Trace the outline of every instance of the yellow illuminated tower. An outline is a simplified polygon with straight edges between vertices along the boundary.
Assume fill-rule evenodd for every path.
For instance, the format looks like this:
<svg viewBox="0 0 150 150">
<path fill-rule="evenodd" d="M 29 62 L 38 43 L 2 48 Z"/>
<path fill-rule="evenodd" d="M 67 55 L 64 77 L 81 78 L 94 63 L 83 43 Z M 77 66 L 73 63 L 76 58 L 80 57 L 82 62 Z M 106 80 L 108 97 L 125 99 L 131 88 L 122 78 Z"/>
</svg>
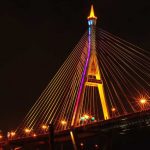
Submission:
<svg viewBox="0 0 150 150">
<path fill-rule="evenodd" d="M 79 122 L 79 118 L 81 106 L 85 92 L 86 87 L 94 87 L 98 88 L 98 92 L 99 94 L 100 100 L 102 107 L 103 116 L 105 120 L 109 119 L 109 114 L 106 101 L 101 75 L 100 68 L 98 62 L 96 49 L 95 40 L 95 34 L 96 30 L 95 30 L 97 18 L 94 13 L 94 9 L 92 4 L 90 14 L 87 18 L 88 20 L 89 29 L 88 27 L 88 53 L 87 60 L 85 66 L 81 83 L 79 91 L 77 98 L 75 107 L 72 121 L 71 125 L 77 125 Z"/>
<path fill-rule="evenodd" d="M 90 39 L 89 44 L 90 42 L 90 56 L 87 70 L 87 74 L 85 75 L 87 75 L 86 79 L 87 79 L 85 83 L 85 86 L 94 86 L 98 87 L 99 94 L 101 103 L 102 105 L 102 110 L 104 115 L 104 119 L 106 120 L 109 119 L 109 115 L 107 106 L 106 101 L 103 85 L 102 78 L 101 79 L 101 74 L 97 58 L 96 48 L 95 43 L 95 29 L 97 17 L 95 16 L 94 11 L 93 5 L 92 4 L 90 14 L 87 19 L 88 19 L 89 31 L 89 35 Z"/>
</svg>

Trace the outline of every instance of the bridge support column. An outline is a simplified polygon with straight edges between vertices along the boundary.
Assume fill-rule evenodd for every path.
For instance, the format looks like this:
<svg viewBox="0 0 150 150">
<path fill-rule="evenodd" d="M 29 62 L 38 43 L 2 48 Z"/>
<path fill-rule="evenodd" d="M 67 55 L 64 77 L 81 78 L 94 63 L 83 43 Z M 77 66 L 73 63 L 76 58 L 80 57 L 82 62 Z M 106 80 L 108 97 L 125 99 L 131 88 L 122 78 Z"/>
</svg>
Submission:
<svg viewBox="0 0 150 150">
<path fill-rule="evenodd" d="M 70 134 L 71 138 L 73 144 L 74 150 L 80 150 L 80 146 L 79 139 L 74 129 L 75 128 L 71 128 Z"/>
<path fill-rule="evenodd" d="M 54 124 L 52 123 L 50 124 L 49 125 L 49 144 L 50 150 L 54 150 Z"/>
</svg>

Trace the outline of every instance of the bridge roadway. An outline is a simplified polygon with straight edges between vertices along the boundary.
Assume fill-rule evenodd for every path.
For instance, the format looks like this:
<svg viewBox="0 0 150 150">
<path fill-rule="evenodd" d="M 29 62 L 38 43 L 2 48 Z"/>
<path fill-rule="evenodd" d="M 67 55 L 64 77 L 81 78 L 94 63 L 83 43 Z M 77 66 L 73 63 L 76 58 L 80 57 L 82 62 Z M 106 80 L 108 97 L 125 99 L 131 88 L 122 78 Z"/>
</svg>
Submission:
<svg viewBox="0 0 150 150">
<path fill-rule="evenodd" d="M 124 116 L 122 116 L 99 122 L 94 122 L 90 124 L 80 126 L 76 127 L 73 127 L 67 130 L 56 132 L 54 134 L 54 142 L 60 142 L 62 143 L 67 141 L 71 141 L 70 132 L 72 130 L 74 130 L 77 135 L 79 139 L 83 139 L 94 136 L 99 135 L 108 135 L 114 131 L 120 134 L 125 134 L 129 132 L 134 132 L 136 129 L 141 128 L 149 128 L 150 124 L 150 110 L 146 110 L 144 111 L 138 112 L 133 114 L 129 114 Z M 48 134 L 42 134 L 35 137 L 27 137 L 15 139 L 8 140 L 8 141 L 4 143 L 9 145 L 14 148 L 15 147 L 22 146 L 29 143 L 49 143 L 50 138 L 50 134 L 46 133 Z"/>
</svg>

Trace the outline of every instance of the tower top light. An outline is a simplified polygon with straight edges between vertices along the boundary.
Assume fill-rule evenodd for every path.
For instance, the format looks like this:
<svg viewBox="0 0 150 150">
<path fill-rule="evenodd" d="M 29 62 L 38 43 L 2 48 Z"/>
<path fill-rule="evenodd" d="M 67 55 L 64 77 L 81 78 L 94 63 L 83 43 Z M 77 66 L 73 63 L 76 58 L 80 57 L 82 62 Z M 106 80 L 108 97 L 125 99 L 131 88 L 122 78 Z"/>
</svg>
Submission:
<svg viewBox="0 0 150 150">
<path fill-rule="evenodd" d="M 97 19 L 97 18 L 94 13 L 94 9 L 93 5 L 91 5 L 91 9 L 90 14 L 87 18 L 88 20 L 93 19 Z"/>
</svg>

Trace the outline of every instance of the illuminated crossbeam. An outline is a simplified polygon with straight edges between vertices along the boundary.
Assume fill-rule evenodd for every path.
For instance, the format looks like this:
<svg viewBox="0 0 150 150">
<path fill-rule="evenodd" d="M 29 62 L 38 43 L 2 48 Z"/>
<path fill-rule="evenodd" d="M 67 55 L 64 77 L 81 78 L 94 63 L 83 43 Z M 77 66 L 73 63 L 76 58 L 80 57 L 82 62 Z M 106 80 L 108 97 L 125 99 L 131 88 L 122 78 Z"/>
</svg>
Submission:
<svg viewBox="0 0 150 150">
<path fill-rule="evenodd" d="M 93 79 L 88 79 L 88 81 L 84 84 L 87 86 L 93 86 L 97 87 L 99 85 L 97 84 L 102 84 L 102 81 L 101 80 Z"/>
</svg>

